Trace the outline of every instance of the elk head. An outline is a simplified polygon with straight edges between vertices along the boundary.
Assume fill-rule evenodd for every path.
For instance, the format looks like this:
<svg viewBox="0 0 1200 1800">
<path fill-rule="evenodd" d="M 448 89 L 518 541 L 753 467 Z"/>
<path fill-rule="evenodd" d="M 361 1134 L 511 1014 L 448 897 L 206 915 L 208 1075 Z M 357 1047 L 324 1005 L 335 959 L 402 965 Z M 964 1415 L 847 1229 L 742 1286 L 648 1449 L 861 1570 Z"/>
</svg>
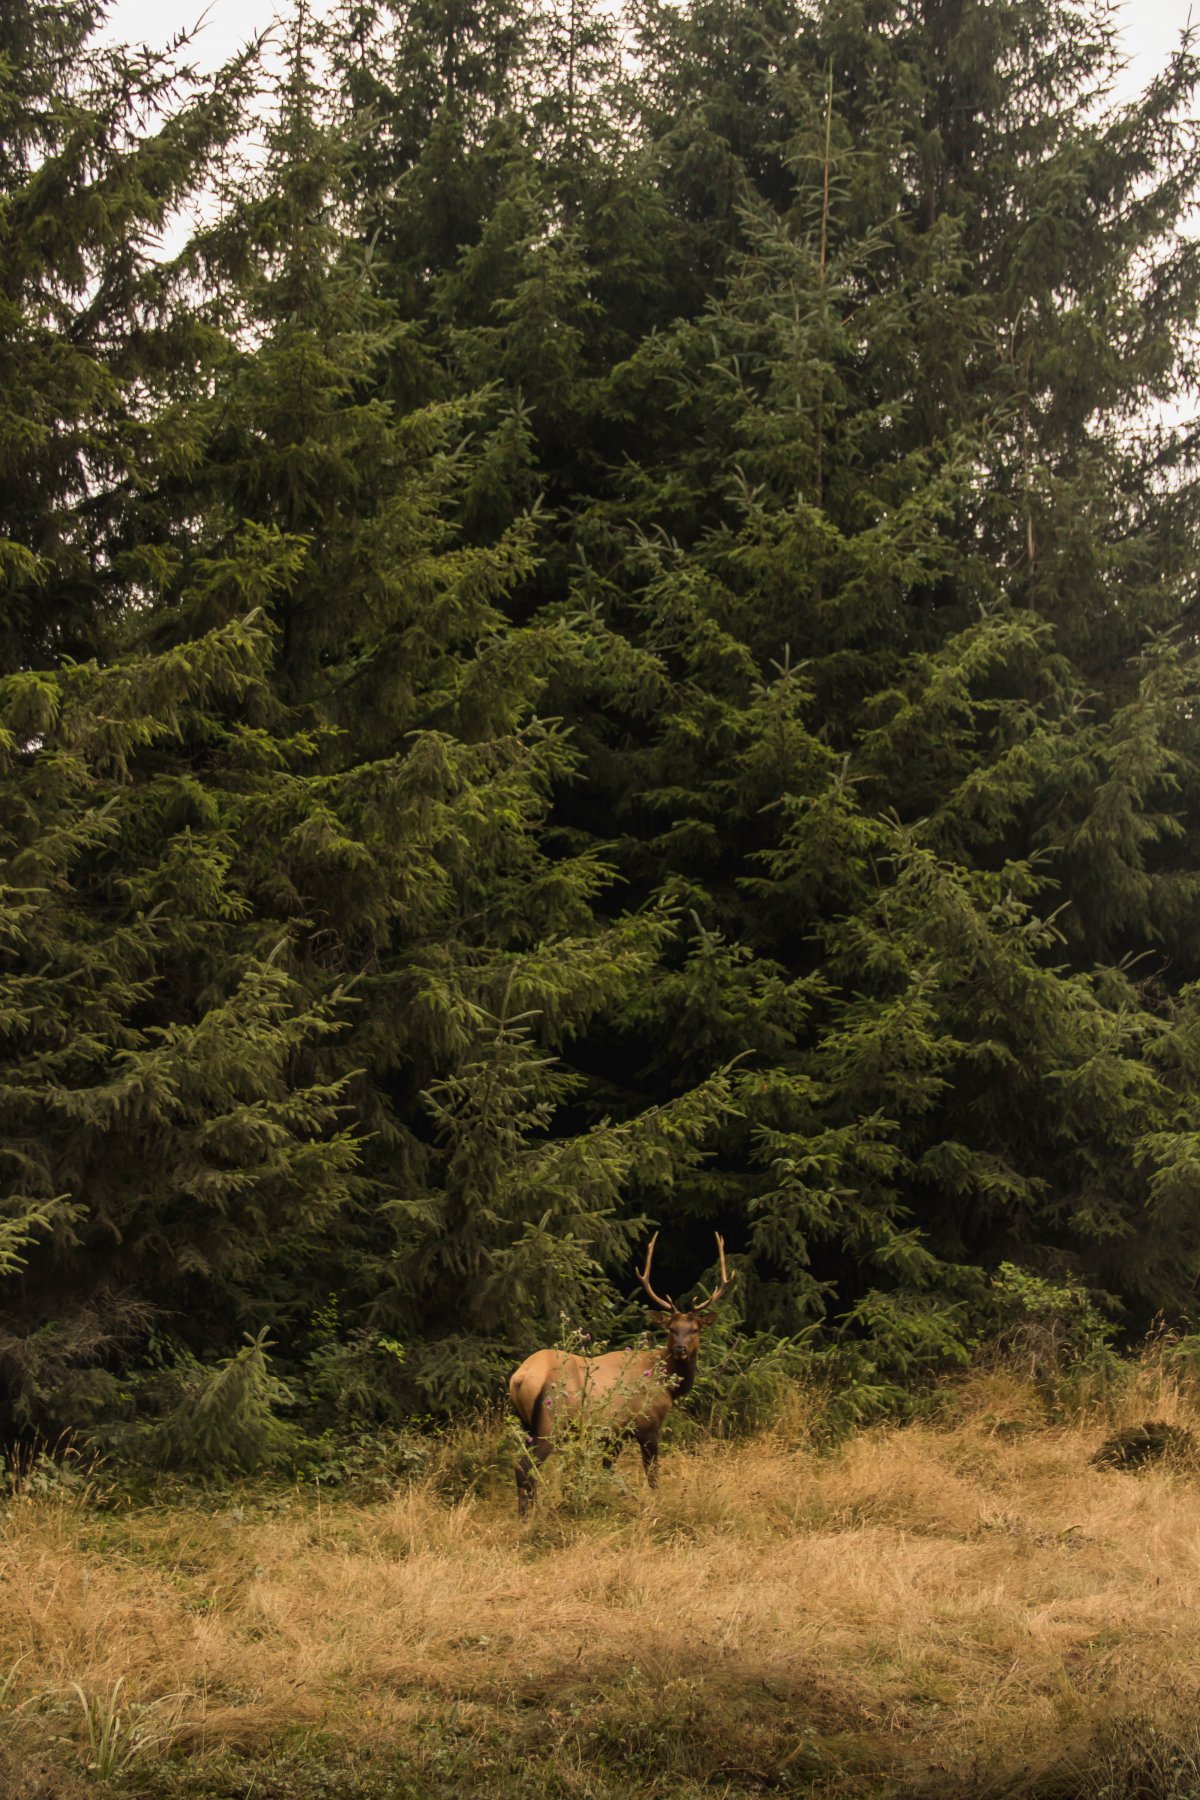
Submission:
<svg viewBox="0 0 1200 1800">
<path fill-rule="evenodd" d="M 728 1290 L 734 1278 L 727 1273 L 723 1237 L 715 1232 L 719 1260 L 720 1282 L 707 1298 L 686 1309 L 679 1308 L 672 1298 L 658 1295 L 650 1285 L 650 1270 L 658 1232 L 650 1239 L 644 1268 L 639 1273 L 639 1280 L 656 1310 L 656 1317 L 667 1333 L 668 1362 L 693 1363 L 699 1347 L 701 1330 L 706 1321 L 704 1314 L 716 1305 Z"/>
</svg>

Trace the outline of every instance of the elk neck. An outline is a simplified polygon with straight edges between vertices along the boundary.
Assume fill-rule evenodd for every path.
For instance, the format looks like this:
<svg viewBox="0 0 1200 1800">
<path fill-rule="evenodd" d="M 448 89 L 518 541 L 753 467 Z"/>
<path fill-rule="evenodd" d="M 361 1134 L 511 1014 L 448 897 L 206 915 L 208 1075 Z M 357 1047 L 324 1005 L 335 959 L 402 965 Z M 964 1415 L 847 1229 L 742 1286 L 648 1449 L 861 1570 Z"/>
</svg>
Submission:
<svg viewBox="0 0 1200 1800">
<path fill-rule="evenodd" d="M 684 1399 L 690 1391 L 695 1380 L 697 1356 L 696 1348 L 687 1353 L 669 1346 L 664 1350 L 663 1362 L 665 1383 L 675 1402 Z"/>
</svg>

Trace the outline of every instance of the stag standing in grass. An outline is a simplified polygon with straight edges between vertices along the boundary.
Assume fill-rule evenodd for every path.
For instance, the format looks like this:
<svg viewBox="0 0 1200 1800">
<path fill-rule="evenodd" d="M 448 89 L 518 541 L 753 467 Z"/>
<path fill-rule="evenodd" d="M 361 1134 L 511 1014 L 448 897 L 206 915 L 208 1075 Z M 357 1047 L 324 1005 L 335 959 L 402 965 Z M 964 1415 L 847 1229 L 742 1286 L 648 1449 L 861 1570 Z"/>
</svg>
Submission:
<svg viewBox="0 0 1200 1800">
<path fill-rule="evenodd" d="M 675 1400 L 685 1397 L 693 1385 L 704 1314 L 726 1293 L 732 1279 L 726 1272 L 723 1238 L 716 1233 L 721 1282 L 708 1298 L 684 1311 L 650 1287 L 650 1268 L 658 1232 L 651 1239 L 639 1280 L 657 1311 L 656 1316 L 666 1334 L 666 1347 L 615 1351 L 589 1358 L 550 1348 L 533 1352 L 514 1373 L 508 1386 L 512 1403 L 526 1431 L 527 1448 L 517 1464 L 518 1515 L 525 1516 L 535 1497 L 534 1462 L 540 1466 L 553 1449 L 556 1432 L 585 1411 L 610 1434 L 615 1447 L 630 1437 L 638 1441 L 649 1486 L 656 1486 L 659 1432 Z"/>
</svg>

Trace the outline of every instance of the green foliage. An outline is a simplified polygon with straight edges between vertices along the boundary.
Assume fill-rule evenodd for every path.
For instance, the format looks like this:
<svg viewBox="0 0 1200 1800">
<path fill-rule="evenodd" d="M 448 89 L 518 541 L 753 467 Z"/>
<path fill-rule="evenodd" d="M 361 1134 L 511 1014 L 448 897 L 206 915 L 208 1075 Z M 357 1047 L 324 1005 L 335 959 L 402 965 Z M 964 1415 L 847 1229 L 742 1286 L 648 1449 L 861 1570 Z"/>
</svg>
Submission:
<svg viewBox="0 0 1200 1800">
<path fill-rule="evenodd" d="M 1034 1386 L 1056 1402 L 1082 1405 L 1120 1384 L 1125 1369 L 1113 1346 L 1117 1327 L 1101 1311 L 1094 1298 L 1077 1280 L 1052 1281 L 1007 1262 L 997 1270 L 992 1293 L 995 1317 L 989 1344 L 992 1353 L 1015 1366 Z"/>
<path fill-rule="evenodd" d="M 790 1423 L 802 1400 L 810 1418 L 815 1418 L 824 1407 L 823 1380 L 812 1350 L 811 1333 L 799 1338 L 782 1338 L 768 1332 L 747 1331 L 725 1301 L 706 1327 L 695 1381 L 684 1408 L 672 1414 L 672 1433 L 685 1439 L 693 1430 L 706 1436 L 736 1438 Z"/>
<path fill-rule="evenodd" d="M 292 1478 L 320 1490 L 333 1489 L 360 1494 L 366 1499 L 388 1502 L 401 1484 L 426 1478 L 438 1457 L 439 1440 L 428 1431 L 414 1424 L 371 1431 L 356 1423 L 349 1432 L 343 1422 L 327 1425 L 317 1437 L 308 1437 L 296 1447 Z"/>
<path fill-rule="evenodd" d="M 1008 0 L 981 8 L 714 0 L 633 9 L 351 3 L 325 23 L 294 12 L 259 157 L 242 154 L 241 119 L 261 77 L 251 51 L 206 86 L 178 58 L 97 48 L 92 8 L 46 0 L 0 15 L 0 1266 L 0 1429 L 154 1443 L 179 1465 L 266 1466 L 288 1451 L 273 1382 L 285 1380 L 309 1431 L 371 1432 L 474 1405 L 566 1316 L 606 1335 L 652 1217 L 669 1279 L 722 1229 L 744 1262 L 740 1331 L 723 1320 L 700 1400 L 707 1415 L 750 1424 L 811 1373 L 857 1418 L 896 1407 L 969 1355 L 986 1320 L 1060 1368 L 1105 1365 L 1096 1295 L 1115 1295 L 1131 1328 L 1186 1311 L 1200 1272 L 1200 1015 L 1195 442 L 1189 423 L 1200 256 L 1183 227 L 1200 181 L 1192 38 L 1141 96 L 1111 104 L 1118 41 L 1104 9 Z M 214 197 L 177 257 L 150 242 L 203 190 Z M 170 1410 L 153 1343 L 165 1328 L 178 1340 Z"/>
<path fill-rule="evenodd" d="M 17 1201 L 20 1211 L 0 1221 L 0 1275 L 12 1275 L 24 1268 L 28 1259 L 25 1253 L 41 1234 L 52 1230 L 56 1220 L 66 1222 L 70 1216 L 70 1207 L 63 1199 L 56 1198 L 30 1204 Z"/>
<path fill-rule="evenodd" d="M 142 597 L 157 593 L 174 553 L 146 535 L 147 488 L 161 460 L 187 461 L 187 431 L 158 434 L 158 418 L 142 402 L 169 378 L 190 389 L 206 356 L 207 322 L 177 267 L 153 254 L 154 240 L 203 188 L 243 123 L 257 80 L 253 50 L 238 57 L 209 83 L 198 83 L 183 61 L 186 35 L 160 54 L 101 45 L 94 38 L 100 10 L 85 0 L 38 0 L 5 7 L 0 18 L 0 546 L 0 665 L 6 674 L 106 651 L 119 639 L 133 584 Z"/>
<path fill-rule="evenodd" d="M 392 1338 L 359 1327 L 347 1331 L 340 1318 L 337 1297 L 333 1295 L 313 1318 L 313 1344 L 303 1361 L 302 1395 L 318 1417 L 341 1431 L 363 1432 L 394 1413 L 396 1406 L 395 1389 L 405 1361 L 405 1347 Z"/>
<path fill-rule="evenodd" d="M 188 1358 L 176 1366 L 177 1394 L 146 1445 L 153 1459 L 168 1467 L 217 1478 L 278 1467 L 290 1458 L 296 1447 L 296 1430 L 277 1416 L 277 1409 L 294 1404 L 294 1395 L 271 1370 L 269 1352 L 271 1344 L 265 1327 L 233 1355 L 208 1368 Z"/>
</svg>

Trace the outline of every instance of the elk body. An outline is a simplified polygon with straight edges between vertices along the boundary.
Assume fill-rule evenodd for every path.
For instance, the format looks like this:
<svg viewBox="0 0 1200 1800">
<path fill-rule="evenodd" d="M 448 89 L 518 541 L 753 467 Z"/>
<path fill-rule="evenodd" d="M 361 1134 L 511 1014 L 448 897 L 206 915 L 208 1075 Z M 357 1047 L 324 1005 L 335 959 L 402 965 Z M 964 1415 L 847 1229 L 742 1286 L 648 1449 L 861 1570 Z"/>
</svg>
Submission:
<svg viewBox="0 0 1200 1800">
<path fill-rule="evenodd" d="M 526 1514 L 536 1495 L 535 1464 L 540 1466 L 552 1451 L 557 1433 L 586 1410 L 589 1419 L 612 1437 L 614 1457 L 623 1440 L 637 1439 L 649 1485 L 656 1486 L 659 1432 L 675 1401 L 686 1396 L 693 1384 L 704 1317 L 730 1287 L 721 1235 L 716 1234 L 721 1282 L 708 1298 L 684 1311 L 650 1287 L 650 1268 L 658 1233 L 651 1239 L 639 1279 L 656 1310 L 656 1317 L 667 1335 L 665 1344 L 657 1348 L 613 1351 L 589 1358 L 550 1348 L 534 1352 L 517 1368 L 509 1382 L 510 1399 L 526 1431 L 526 1449 L 516 1469 L 519 1516 Z"/>
</svg>

